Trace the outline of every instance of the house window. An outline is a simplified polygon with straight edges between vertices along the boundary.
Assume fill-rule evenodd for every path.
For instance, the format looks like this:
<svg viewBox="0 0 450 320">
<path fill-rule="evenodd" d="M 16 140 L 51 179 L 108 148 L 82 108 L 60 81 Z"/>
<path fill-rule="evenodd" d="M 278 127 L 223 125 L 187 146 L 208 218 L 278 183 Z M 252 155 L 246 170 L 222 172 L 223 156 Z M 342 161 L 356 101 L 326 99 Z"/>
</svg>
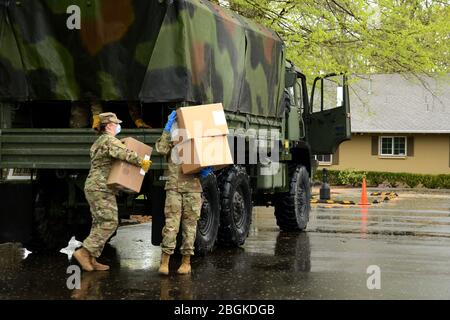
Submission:
<svg viewBox="0 0 450 320">
<path fill-rule="evenodd" d="M 319 162 L 319 165 L 332 165 L 332 155 L 330 154 L 327 154 L 323 155 L 315 155 L 315 159 Z"/>
<path fill-rule="evenodd" d="M 406 156 L 406 146 L 407 144 L 406 137 L 389 137 L 383 136 L 381 137 L 380 138 L 380 155 L 383 156 Z"/>
</svg>

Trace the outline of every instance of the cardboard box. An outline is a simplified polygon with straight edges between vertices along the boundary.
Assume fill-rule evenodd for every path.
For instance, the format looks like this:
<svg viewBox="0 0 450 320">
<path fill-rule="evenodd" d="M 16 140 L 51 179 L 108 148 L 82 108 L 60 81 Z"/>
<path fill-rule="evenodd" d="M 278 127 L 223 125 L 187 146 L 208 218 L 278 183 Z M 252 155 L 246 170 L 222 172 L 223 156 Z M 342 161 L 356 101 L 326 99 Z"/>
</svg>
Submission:
<svg viewBox="0 0 450 320">
<path fill-rule="evenodd" d="M 202 137 L 208 137 L 226 135 L 229 133 L 226 119 L 222 104 L 218 103 L 219 104 L 212 104 L 196 106 L 182 107 L 177 109 L 177 120 L 179 129 L 184 130 L 184 133 L 179 134 L 181 135 L 184 141 L 195 138 Z"/>
<path fill-rule="evenodd" d="M 231 154 L 227 136 L 223 135 L 222 136 L 206 137 L 197 137 L 181 143 L 176 146 L 179 155 L 182 162 L 181 166 L 183 174 L 191 174 L 199 172 L 203 168 L 211 166 L 215 171 L 233 163 L 232 155 Z"/>
<path fill-rule="evenodd" d="M 128 193 L 139 193 L 146 173 L 141 168 L 120 160 L 115 160 L 112 166 L 107 183 L 108 186 L 114 189 Z M 141 157 L 145 159 L 150 159 L 152 151 L 151 147 L 133 138 L 129 137 L 121 140 L 127 147 L 129 149 L 136 152 Z"/>
</svg>

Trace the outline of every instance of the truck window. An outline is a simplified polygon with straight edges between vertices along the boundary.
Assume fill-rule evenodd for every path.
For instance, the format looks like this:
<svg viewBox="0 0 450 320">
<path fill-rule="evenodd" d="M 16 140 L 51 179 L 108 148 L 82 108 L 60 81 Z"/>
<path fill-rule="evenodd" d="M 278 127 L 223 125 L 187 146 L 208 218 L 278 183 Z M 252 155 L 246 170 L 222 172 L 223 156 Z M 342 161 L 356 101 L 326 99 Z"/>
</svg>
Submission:
<svg viewBox="0 0 450 320">
<path fill-rule="evenodd" d="M 332 109 L 343 106 L 343 95 L 342 84 L 340 83 L 341 77 L 333 77 L 329 78 L 323 79 L 323 110 L 327 110 Z"/>
<path fill-rule="evenodd" d="M 313 107 L 312 112 L 314 113 L 322 111 L 322 80 L 320 80 L 315 83 L 314 94 L 313 93 L 312 109 Z"/>
<path fill-rule="evenodd" d="M 335 108 L 342 107 L 344 102 L 343 99 L 343 86 L 341 82 L 343 78 L 339 77 L 329 77 L 316 82 L 313 98 L 313 112 L 318 112 Z"/>
<path fill-rule="evenodd" d="M 295 103 L 297 107 L 299 107 L 303 115 L 303 107 L 304 109 L 303 101 L 301 84 L 298 80 L 295 85 Z"/>
<path fill-rule="evenodd" d="M 297 105 L 297 99 L 294 89 L 294 87 L 289 87 L 288 90 L 291 97 L 293 97 L 293 99 L 291 99 L 290 103 L 291 107 L 293 105 Z"/>
</svg>

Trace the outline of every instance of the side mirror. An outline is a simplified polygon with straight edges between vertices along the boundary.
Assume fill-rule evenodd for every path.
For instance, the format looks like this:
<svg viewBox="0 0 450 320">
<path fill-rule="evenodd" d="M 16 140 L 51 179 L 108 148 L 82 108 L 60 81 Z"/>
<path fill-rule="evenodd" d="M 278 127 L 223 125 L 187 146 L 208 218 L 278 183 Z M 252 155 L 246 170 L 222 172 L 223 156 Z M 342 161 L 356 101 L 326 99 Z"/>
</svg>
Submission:
<svg viewBox="0 0 450 320">
<path fill-rule="evenodd" d="M 295 83 L 297 78 L 297 74 L 296 73 L 286 72 L 285 77 L 285 87 L 288 88 L 294 86 Z"/>
</svg>

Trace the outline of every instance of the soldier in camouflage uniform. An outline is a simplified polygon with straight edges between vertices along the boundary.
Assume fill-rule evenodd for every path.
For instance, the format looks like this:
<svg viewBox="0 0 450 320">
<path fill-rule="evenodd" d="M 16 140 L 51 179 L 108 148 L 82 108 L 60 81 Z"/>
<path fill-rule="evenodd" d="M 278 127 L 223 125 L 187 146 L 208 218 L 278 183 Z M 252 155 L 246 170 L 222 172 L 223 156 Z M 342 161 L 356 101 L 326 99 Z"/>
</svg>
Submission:
<svg viewBox="0 0 450 320">
<path fill-rule="evenodd" d="M 165 188 L 166 192 L 165 211 L 165 226 L 162 232 L 163 238 L 161 246 L 162 250 L 161 264 L 159 270 L 160 274 L 168 275 L 169 271 L 169 260 L 176 246 L 176 240 L 179 230 L 181 221 L 182 231 L 182 244 L 180 249 L 182 256 L 182 263 L 177 272 L 179 274 L 187 274 L 191 272 L 190 260 L 190 256 L 194 254 L 194 244 L 196 235 L 197 223 L 200 216 L 202 202 L 201 197 L 202 188 L 199 178 L 195 175 L 186 175 L 182 173 L 180 164 L 174 163 L 170 155 L 173 145 L 171 139 L 170 130 L 174 121 L 176 120 L 176 113 L 174 110 L 170 116 L 162 135 L 156 143 L 156 149 L 160 154 L 168 155 L 168 169 L 166 174 L 168 177 Z"/>
<path fill-rule="evenodd" d="M 88 122 L 89 115 L 88 108 L 89 110 L 88 102 L 74 101 L 71 108 L 70 123 L 70 128 L 85 128 L 89 126 L 89 120 Z M 146 124 L 142 118 L 142 114 L 137 102 L 128 102 L 128 108 L 130 116 L 132 120 L 137 128 L 150 128 L 152 127 Z M 98 130 L 100 126 L 99 114 L 103 112 L 103 108 L 100 102 L 95 101 L 90 104 L 90 108 L 92 116 L 92 128 Z"/>
<path fill-rule="evenodd" d="M 142 113 L 141 111 L 138 103 L 133 101 L 129 101 L 128 104 L 128 110 L 131 118 L 137 128 L 151 128 L 151 126 L 144 122 Z"/>
<path fill-rule="evenodd" d="M 105 243 L 112 235 L 118 227 L 118 210 L 115 196 L 115 192 L 106 185 L 112 164 L 114 159 L 119 159 L 140 167 L 146 172 L 150 169 L 151 160 L 145 160 L 138 156 L 136 152 L 128 150 L 120 140 L 114 136 L 120 132 L 120 121 L 114 113 L 103 113 L 98 116 L 101 124 L 99 133 L 101 135 L 92 146 L 90 151 L 91 159 L 91 168 L 85 183 L 85 196 L 90 206 L 92 217 L 92 226 L 90 234 L 84 241 L 82 248 L 76 251 L 74 255 L 84 270 L 88 271 L 97 270 L 108 270 L 110 267 L 99 263 L 96 260 L 102 253 Z"/>
<path fill-rule="evenodd" d="M 70 128 L 85 128 L 89 126 L 89 111 L 88 113 L 89 107 L 89 103 L 81 101 L 74 101 L 71 108 L 70 123 Z M 99 114 L 103 112 L 103 109 L 101 103 L 95 101 L 90 104 L 90 109 L 92 116 L 92 128 L 97 129 L 101 126 L 100 125 Z"/>
</svg>

